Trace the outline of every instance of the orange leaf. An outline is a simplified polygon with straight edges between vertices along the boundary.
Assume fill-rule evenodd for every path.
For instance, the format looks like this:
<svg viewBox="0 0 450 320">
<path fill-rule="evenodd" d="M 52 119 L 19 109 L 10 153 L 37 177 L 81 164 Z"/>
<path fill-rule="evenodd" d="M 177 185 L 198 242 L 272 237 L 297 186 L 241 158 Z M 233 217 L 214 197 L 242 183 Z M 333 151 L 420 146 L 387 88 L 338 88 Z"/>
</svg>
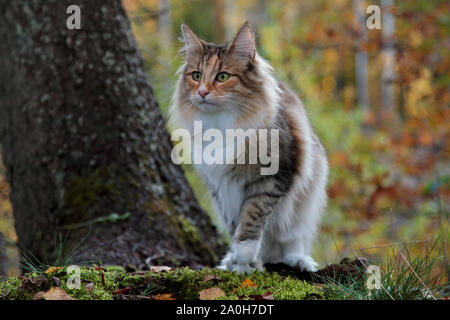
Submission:
<svg viewBox="0 0 450 320">
<path fill-rule="evenodd" d="M 240 288 L 257 287 L 258 285 L 254 283 L 251 279 L 246 279 L 241 283 Z"/>
<path fill-rule="evenodd" d="M 62 267 L 50 267 L 43 273 L 48 274 L 50 274 L 62 269 Z"/>
<path fill-rule="evenodd" d="M 158 294 L 155 296 L 155 300 L 176 300 L 176 298 L 171 295 L 173 294 L 166 293 L 164 294 Z"/>
</svg>

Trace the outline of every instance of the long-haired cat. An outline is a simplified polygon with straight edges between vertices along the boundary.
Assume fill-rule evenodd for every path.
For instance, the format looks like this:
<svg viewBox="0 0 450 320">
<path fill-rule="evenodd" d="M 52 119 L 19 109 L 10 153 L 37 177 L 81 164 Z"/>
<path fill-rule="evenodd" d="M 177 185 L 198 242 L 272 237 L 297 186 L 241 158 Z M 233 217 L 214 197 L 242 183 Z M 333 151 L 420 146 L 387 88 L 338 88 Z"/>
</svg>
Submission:
<svg viewBox="0 0 450 320">
<path fill-rule="evenodd" d="M 262 268 L 265 263 L 282 263 L 308 271 L 316 271 L 318 266 L 311 256 L 312 247 L 326 202 L 326 186 L 328 167 L 325 151 L 310 124 L 301 102 L 295 93 L 275 79 L 271 66 L 256 53 L 254 32 L 250 24 L 245 23 L 238 31 L 233 41 L 227 45 L 218 45 L 201 40 L 186 25 L 182 25 L 185 56 L 185 62 L 178 71 L 178 79 L 172 100 L 171 121 L 175 128 L 184 128 L 193 133 L 193 121 L 202 121 L 203 129 L 214 128 L 224 131 L 228 129 L 279 129 L 278 170 L 274 175 L 261 175 L 260 164 L 196 164 L 196 169 L 204 179 L 211 192 L 217 210 L 232 236 L 232 242 L 229 251 L 223 259 L 219 268 L 243 273 Z"/>
</svg>

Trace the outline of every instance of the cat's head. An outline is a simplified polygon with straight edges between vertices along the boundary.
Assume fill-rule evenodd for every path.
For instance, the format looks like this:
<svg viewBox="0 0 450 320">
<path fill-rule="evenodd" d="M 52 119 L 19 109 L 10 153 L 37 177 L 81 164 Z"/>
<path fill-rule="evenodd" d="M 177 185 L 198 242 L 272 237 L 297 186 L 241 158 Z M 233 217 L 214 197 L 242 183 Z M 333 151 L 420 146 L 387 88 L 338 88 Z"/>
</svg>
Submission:
<svg viewBox="0 0 450 320">
<path fill-rule="evenodd" d="M 177 99 L 179 106 L 204 112 L 228 111 L 245 116 L 249 116 L 259 111 L 258 108 L 264 108 L 268 105 L 273 104 L 277 94 L 277 84 L 271 74 L 271 69 L 267 62 L 257 55 L 255 45 L 255 37 L 253 29 L 249 23 L 245 23 L 238 31 L 233 40 L 228 44 L 212 44 L 201 39 L 187 26 L 182 24 L 185 58 L 185 63 L 179 71 L 179 77 L 176 90 Z"/>
</svg>

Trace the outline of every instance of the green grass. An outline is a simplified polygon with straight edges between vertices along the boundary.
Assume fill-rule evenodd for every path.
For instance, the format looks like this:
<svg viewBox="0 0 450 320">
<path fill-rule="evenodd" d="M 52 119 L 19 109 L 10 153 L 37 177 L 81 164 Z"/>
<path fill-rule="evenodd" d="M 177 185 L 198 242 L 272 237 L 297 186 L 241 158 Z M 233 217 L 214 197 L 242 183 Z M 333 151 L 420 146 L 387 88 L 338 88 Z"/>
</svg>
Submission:
<svg viewBox="0 0 450 320">
<path fill-rule="evenodd" d="M 41 247 L 43 255 L 43 259 L 38 259 L 32 252 L 23 250 L 20 251 L 19 267 L 26 272 L 33 272 L 42 273 L 50 267 L 65 267 L 72 264 L 85 265 L 93 262 L 91 261 L 81 261 L 75 260 L 76 255 L 84 249 L 83 243 L 85 242 L 89 235 L 88 233 L 71 248 L 67 248 L 67 240 L 71 230 L 70 227 L 63 238 L 62 233 L 55 234 L 54 241 L 55 254 L 53 259 L 48 258 L 47 247 L 43 243 Z"/>
<path fill-rule="evenodd" d="M 370 266 L 366 263 L 365 267 L 359 268 L 357 275 L 347 276 L 343 276 L 336 278 L 327 277 L 322 279 L 327 285 L 326 292 L 338 299 L 351 300 L 421 300 L 425 299 L 432 300 L 442 298 L 446 296 L 442 291 L 450 284 L 445 280 L 446 276 L 445 273 L 436 273 L 436 266 L 444 263 L 444 255 L 438 254 L 436 246 L 438 242 L 437 239 L 430 249 L 423 255 L 411 255 L 407 247 L 396 250 L 392 245 L 393 254 L 392 258 L 372 264 L 380 268 L 379 288 L 369 289 L 367 282 L 374 284 L 373 277 L 369 279 L 371 275 L 367 274 L 366 268 Z"/>
</svg>

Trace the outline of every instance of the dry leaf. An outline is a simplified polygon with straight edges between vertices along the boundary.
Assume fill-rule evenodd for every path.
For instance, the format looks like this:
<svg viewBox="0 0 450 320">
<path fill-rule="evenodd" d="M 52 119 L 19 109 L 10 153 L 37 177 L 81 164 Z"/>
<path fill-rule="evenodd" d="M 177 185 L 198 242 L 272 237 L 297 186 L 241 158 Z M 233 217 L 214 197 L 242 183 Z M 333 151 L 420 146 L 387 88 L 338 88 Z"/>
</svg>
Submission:
<svg viewBox="0 0 450 320">
<path fill-rule="evenodd" d="M 47 275 L 55 272 L 62 269 L 62 267 L 50 267 L 43 273 L 47 274 Z"/>
<path fill-rule="evenodd" d="M 43 294 L 42 298 L 46 300 L 75 300 L 69 296 L 65 291 L 60 288 L 56 287 L 57 288 L 52 288 Z"/>
<path fill-rule="evenodd" d="M 39 291 L 41 292 L 37 292 L 32 298 L 32 300 L 39 300 L 44 298 L 44 296 L 45 292 L 43 291 Z"/>
<path fill-rule="evenodd" d="M 167 266 L 150 266 L 150 271 L 158 273 L 159 272 L 167 272 L 172 270 L 174 269 Z"/>
<path fill-rule="evenodd" d="M 246 279 L 241 283 L 240 288 L 242 288 L 257 287 L 258 285 L 254 283 L 251 279 Z"/>
<path fill-rule="evenodd" d="M 176 298 L 171 295 L 173 294 L 158 294 L 155 296 L 155 300 L 176 300 Z"/>
<path fill-rule="evenodd" d="M 208 275 L 204 276 L 204 277 L 202 281 L 205 282 L 212 280 L 216 280 L 221 281 L 222 279 L 216 276 L 212 275 Z"/>
<path fill-rule="evenodd" d="M 214 288 L 205 289 L 200 291 L 200 300 L 215 300 L 215 299 L 224 295 L 225 295 L 224 291 L 217 287 L 212 287 Z"/>
</svg>

